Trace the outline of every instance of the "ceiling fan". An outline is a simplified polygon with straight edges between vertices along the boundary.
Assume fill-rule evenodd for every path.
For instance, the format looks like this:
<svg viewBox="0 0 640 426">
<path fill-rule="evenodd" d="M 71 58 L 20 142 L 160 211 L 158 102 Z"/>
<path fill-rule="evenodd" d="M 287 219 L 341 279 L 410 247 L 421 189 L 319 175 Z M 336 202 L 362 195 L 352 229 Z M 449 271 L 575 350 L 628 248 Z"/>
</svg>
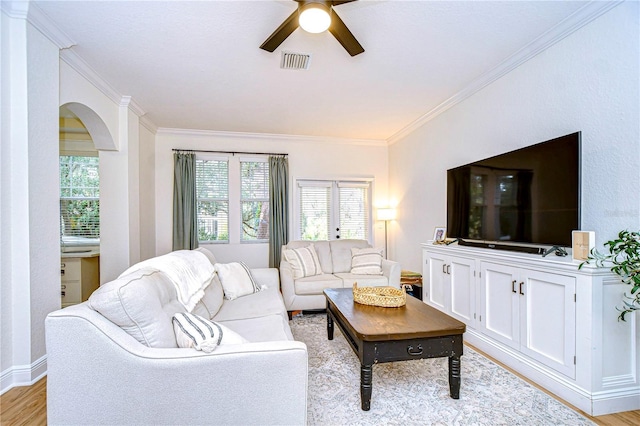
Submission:
<svg viewBox="0 0 640 426">
<path fill-rule="evenodd" d="M 338 0 L 328 1 L 306 0 L 293 0 L 298 2 L 298 9 L 291 14 L 265 41 L 260 47 L 261 49 L 272 52 L 291 34 L 300 26 L 310 32 L 321 32 L 327 29 L 347 51 L 352 57 L 364 52 L 364 48 L 360 44 L 334 10 L 332 7 L 357 0 Z M 324 15 L 319 18 L 324 21 L 325 26 L 320 28 L 312 29 L 305 28 L 304 19 L 310 15 Z"/>
</svg>

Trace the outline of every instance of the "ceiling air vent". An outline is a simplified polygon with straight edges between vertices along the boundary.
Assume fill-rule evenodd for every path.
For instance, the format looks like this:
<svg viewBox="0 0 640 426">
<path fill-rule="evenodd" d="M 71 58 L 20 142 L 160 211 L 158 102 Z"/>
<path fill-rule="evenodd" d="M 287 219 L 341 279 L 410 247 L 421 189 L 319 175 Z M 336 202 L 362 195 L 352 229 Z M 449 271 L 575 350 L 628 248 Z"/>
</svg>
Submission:
<svg viewBox="0 0 640 426">
<path fill-rule="evenodd" d="M 281 68 L 284 69 L 305 70 L 309 68 L 311 56 L 310 54 L 299 53 L 289 52 L 282 52 L 281 64 Z"/>
</svg>

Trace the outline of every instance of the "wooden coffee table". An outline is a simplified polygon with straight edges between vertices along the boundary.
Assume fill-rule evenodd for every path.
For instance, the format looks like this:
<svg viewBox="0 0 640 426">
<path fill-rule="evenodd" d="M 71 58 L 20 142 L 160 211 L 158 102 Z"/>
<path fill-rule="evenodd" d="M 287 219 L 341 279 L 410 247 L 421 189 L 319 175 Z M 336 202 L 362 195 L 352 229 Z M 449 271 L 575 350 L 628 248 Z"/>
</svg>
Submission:
<svg viewBox="0 0 640 426">
<path fill-rule="evenodd" d="M 405 306 L 397 308 L 389 308 L 372 306 L 354 303 L 352 289 L 325 289 L 324 293 L 327 301 L 327 323 L 328 339 L 333 341 L 334 323 L 338 325 L 361 362 L 361 409 L 369 411 L 372 392 L 372 364 L 418 359 L 441 357 L 448 357 L 450 397 L 459 400 L 460 380 L 460 358 L 463 353 L 463 334 L 466 329 L 465 324 L 412 297 L 407 297 Z"/>
</svg>

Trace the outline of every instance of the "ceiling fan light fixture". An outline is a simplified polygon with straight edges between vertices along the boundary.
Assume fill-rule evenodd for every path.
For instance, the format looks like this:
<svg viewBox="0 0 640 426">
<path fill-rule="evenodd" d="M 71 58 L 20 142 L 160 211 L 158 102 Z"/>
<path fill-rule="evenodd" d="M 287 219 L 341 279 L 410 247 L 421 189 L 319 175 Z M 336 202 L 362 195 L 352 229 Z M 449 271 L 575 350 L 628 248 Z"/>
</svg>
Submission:
<svg viewBox="0 0 640 426">
<path fill-rule="evenodd" d="M 300 27 L 306 31 L 312 33 L 321 33 L 327 30 L 331 23 L 329 7 L 323 3 L 307 3 L 300 8 L 299 21 Z"/>
</svg>

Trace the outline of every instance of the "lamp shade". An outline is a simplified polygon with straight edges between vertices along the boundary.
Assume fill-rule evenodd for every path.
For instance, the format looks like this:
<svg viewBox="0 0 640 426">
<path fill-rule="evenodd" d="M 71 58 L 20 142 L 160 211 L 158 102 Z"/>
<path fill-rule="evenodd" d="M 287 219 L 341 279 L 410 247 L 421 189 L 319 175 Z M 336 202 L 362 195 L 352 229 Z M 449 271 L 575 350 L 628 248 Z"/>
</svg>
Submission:
<svg viewBox="0 0 640 426">
<path fill-rule="evenodd" d="M 301 7 L 299 18 L 299 24 L 301 28 L 310 33 L 320 33 L 326 31 L 329 27 L 331 23 L 331 19 L 328 7 L 322 3 L 308 3 Z"/>
<path fill-rule="evenodd" d="M 377 216 L 378 220 L 385 221 L 394 220 L 396 217 L 396 209 L 392 208 L 380 208 L 378 209 L 377 210 Z"/>
</svg>

